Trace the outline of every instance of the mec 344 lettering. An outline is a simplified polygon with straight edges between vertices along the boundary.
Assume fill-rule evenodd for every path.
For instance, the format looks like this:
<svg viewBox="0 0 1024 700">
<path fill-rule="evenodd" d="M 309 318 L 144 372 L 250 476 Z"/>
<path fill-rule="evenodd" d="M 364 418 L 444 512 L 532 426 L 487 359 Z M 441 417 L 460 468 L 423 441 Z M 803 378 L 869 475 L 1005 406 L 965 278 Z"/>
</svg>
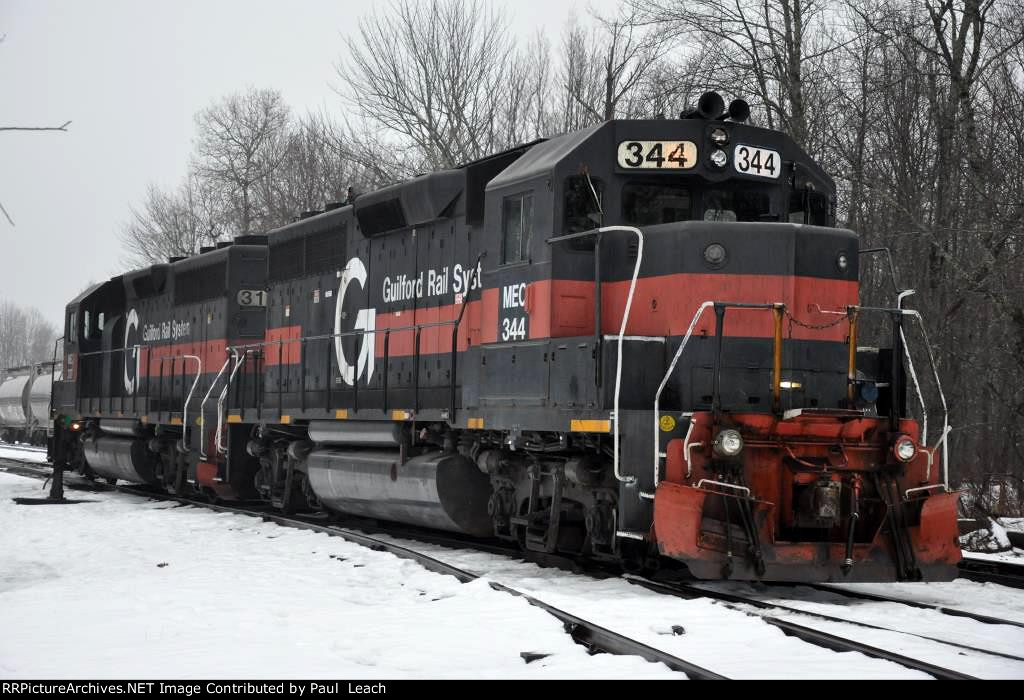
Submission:
<svg viewBox="0 0 1024 700">
<path fill-rule="evenodd" d="M 526 310 L 526 283 L 516 283 L 509 285 L 503 285 L 501 293 L 501 307 L 499 332 L 502 341 L 527 339 L 528 333 L 528 328 Z"/>
</svg>

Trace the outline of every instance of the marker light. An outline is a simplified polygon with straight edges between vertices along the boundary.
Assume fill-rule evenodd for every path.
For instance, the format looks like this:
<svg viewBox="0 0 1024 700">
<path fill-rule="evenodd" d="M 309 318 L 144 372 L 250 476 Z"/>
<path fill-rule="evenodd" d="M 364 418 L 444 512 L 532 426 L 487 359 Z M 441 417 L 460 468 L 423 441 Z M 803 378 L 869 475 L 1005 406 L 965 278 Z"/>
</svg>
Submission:
<svg viewBox="0 0 1024 700">
<path fill-rule="evenodd" d="M 841 272 L 845 272 L 849 266 L 849 262 L 847 257 L 845 253 L 840 253 L 836 260 L 836 264 L 838 268 Z"/>
</svg>

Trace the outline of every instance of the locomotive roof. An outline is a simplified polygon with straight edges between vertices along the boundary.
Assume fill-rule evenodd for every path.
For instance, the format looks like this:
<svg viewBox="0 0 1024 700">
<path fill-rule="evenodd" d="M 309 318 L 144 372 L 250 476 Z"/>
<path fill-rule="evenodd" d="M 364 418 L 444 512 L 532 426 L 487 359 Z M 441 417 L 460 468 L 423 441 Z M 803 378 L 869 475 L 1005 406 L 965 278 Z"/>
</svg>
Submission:
<svg viewBox="0 0 1024 700">
<path fill-rule="evenodd" d="M 560 135 L 530 146 L 526 153 L 494 177 L 487 186 L 488 190 L 502 188 L 539 178 L 551 176 L 560 166 L 564 168 L 570 165 L 566 162 L 572 155 L 586 148 L 606 149 L 623 140 L 636 139 L 661 139 L 672 133 L 672 138 L 687 139 L 700 143 L 706 142 L 706 132 L 713 125 L 720 125 L 729 129 L 736 141 L 745 140 L 749 143 L 779 150 L 785 159 L 799 162 L 802 167 L 814 173 L 815 177 L 834 191 L 834 183 L 829 176 L 786 132 L 759 127 L 743 122 L 695 119 L 674 119 L 610 120 L 576 131 Z M 700 163 L 689 174 L 717 180 L 736 175 L 730 170 L 725 173 L 710 172 Z"/>
<path fill-rule="evenodd" d="M 583 129 L 554 137 L 533 146 L 522 156 L 490 181 L 488 188 L 505 186 L 527 180 L 539 175 L 550 172 L 565 158 L 582 145 L 606 123 L 600 123 Z"/>
</svg>

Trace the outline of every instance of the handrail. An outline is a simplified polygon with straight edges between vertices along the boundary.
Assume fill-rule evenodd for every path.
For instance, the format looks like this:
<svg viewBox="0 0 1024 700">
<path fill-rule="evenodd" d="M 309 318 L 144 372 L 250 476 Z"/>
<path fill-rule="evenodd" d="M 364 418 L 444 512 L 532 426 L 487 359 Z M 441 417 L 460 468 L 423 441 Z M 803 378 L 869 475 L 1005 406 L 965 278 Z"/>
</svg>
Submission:
<svg viewBox="0 0 1024 700">
<path fill-rule="evenodd" d="M 48 418 L 51 424 L 55 417 L 54 414 L 53 401 L 55 378 L 55 372 L 58 344 L 64 340 L 64 336 L 54 339 L 53 361 L 51 367 L 51 386 L 48 410 Z M 62 357 L 62 371 L 61 376 L 64 377 L 65 368 L 64 365 L 64 360 Z"/>
<path fill-rule="evenodd" d="M 205 434 L 205 405 L 209 399 L 217 383 L 223 375 L 225 371 L 232 359 L 230 354 L 213 380 L 201 403 L 200 410 L 200 417 L 202 432 L 202 436 L 200 442 L 200 458 L 204 460 L 207 458 Z"/>
<path fill-rule="evenodd" d="M 618 337 L 617 363 L 612 418 L 614 422 L 613 443 L 613 471 L 616 479 L 620 482 L 629 484 L 636 481 L 636 477 L 621 475 L 619 454 L 620 432 L 619 409 L 622 363 L 622 352 L 625 335 L 643 255 L 644 236 L 641 230 L 635 227 L 615 225 L 552 237 L 545 241 L 549 244 L 558 243 L 596 235 L 600 244 L 601 234 L 613 232 L 633 233 L 638 238 L 637 255 Z M 600 337 L 600 308 L 598 304 L 595 313 L 595 336 Z M 599 299 L 601 292 L 600 282 L 595 278 L 595 300 Z M 597 359 L 600 363 L 600 352 Z M 594 250 L 600 250 L 598 245 Z"/>
<path fill-rule="evenodd" d="M 638 477 L 633 476 L 625 476 L 621 474 L 619 447 L 621 430 L 620 429 L 619 410 L 623 356 L 623 345 L 638 277 L 642 261 L 644 240 L 642 232 L 638 228 L 626 226 L 608 226 L 597 229 L 600 234 L 612 232 L 631 232 L 635 234 L 638 240 L 637 255 L 631 280 L 618 336 L 616 371 L 613 405 L 614 432 L 613 437 L 613 472 L 617 480 L 624 483 L 634 483 Z"/>
<path fill-rule="evenodd" d="M 935 446 L 936 450 L 941 444 L 943 452 L 943 483 L 948 492 L 949 479 L 948 446 L 947 435 L 952 429 L 948 422 L 948 405 L 944 393 L 925 325 L 920 311 L 901 309 L 902 314 L 916 318 L 923 336 L 930 365 L 939 395 L 943 410 L 943 425 L 941 435 Z"/>
<path fill-rule="evenodd" d="M 218 419 L 215 437 L 215 444 L 218 452 L 222 454 L 227 453 L 227 446 L 222 444 L 224 417 L 224 405 L 231 386 L 240 368 L 244 365 L 248 355 L 248 351 L 239 355 L 233 348 L 231 351 L 235 364 L 224 387 L 219 396 L 217 406 L 217 415 Z"/>
<path fill-rule="evenodd" d="M 750 496 L 750 490 L 748 487 L 710 479 L 701 479 L 697 484 L 695 488 L 699 489 L 706 483 L 738 491 L 742 493 L 749 498 Z"/>
<path fill-rule="evenodd" d="M 848 315 L 850 310 L 879 312 L 912 317 L 916 319 L 923 335 L 929 363 L 943 409 L 943 426 L 938 440 L 932 449 L 937 450 L 941 445 L 943 449 L 943 483 L 948 491 L 948 444 L 946 439 L 947 435 L 952 429 L 948 422 L 949 410 L 937 369 L 936 363 L 922 315 L 918 310 L 913 309 L 877 307 L 851 306 L 845 311 L 826 310 L 815 304 L 818 312 L 823 314 L 842 315 Z M 919 396 L 923 396 L 916 372 L 911 372 L 911 377 L 915 384 L 915 388 Z M 901 339 L 906 347 L 905 336 L 901 327 Z"/>
<path fill-rule="evenodd" d="M 294 338 L 283 338 L 256 343 L 228 346 L 229 349 L 242 350 L 252 350 L 274 345 L 282 345 L 288 343 L 296 343 L 303 341 L 327 340 L 350 336 L 394 332 L 413 331 L 426 328 L 448 326 L 456 324 L 458 319 L 425 323 L 393 328 L 375 328 L 371 330 L 360 329 L 338 333 L 324 334 Z"/>
<path fill-rule="evenodd" d="M 169 359 L 175 362 L 179 359 L 196 361 L 197 365 L 196 375 L 188 394 L 185 399 L 183 407 L 182 428 L 182 435 L 181 446 L 184 453 L 190 452 L 190 448 L 187 444 L 187 438 L 189 429 L 188 418 L 188 405 L 191 400 L 196 387 L 202 374 L 202 360 L 196 355 L 183 354 L 174 356 L 158 358 L 161 365 Z"/>
<path fill-rule="evenodd" d="M 918 398 L 920 409 L 922 413 L 922 433 L 921 442 L 927 445 L 928 423 L 928 416 L 927 409 L 907 342 L 904 330 L 901 325 L 899 329 L 903 346 L 903 350 L 908 364 L 908 369 L 914 383 L 916 394 Z M 903 299 L 916 293 L 916 290 L 908 289 L 899 293 L 897 297 L 897 309 L 903 309 Z"/>
<path fill-rule="evenodd" d="M 654 488 L 657 489 L 660 479 L 660 439 L 659 435 L 660 411 L 660 397 L 673 373 L 682 354 L 692 335 L 694 330 L 705 310 L 710 307 L 723 309 L 728 308 L 773 310 L 777 327 L 781 322 L 781 316 L 777 311 L 786 307 L 780 302 L 764 304 L 752 304 L 709 301 L 700 304 L 655 394 L 653 414 L 654 430 L 653 438 L 654 444 L 653 470 L 654 474 Z M 690 444 L 689 439 L 693 424 L 691 419 L 690 427 L 684 440 L 684 458 L 687 464 L 687 477 L 692 473 L 689 448 L 699 443 Z M 781 335 L 777 331 L 773 342 L 776 346 L 773 350 L 773 367 L 778 369 L 781 356 Z M 776 371 L 773 380 L 773 396 L 778 395 L 776 390 L 781 384 L 780 371 Z"/>
</svg>

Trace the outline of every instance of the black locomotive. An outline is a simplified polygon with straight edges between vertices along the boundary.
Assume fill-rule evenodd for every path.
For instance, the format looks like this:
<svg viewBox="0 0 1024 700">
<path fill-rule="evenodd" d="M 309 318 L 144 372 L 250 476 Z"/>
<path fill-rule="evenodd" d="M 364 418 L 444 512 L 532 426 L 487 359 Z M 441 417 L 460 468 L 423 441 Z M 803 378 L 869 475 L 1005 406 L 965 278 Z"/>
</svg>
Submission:
<svg viewBox="0 0 1024 700">
<path fill-rule="evenodd" d="M 783 133 L 745 125 L 746 105 L 707 93 L 697 109 L 676 119 L 610 121 L 368 193 L 260 236 L 247 235 L 197 255 L 125 274 L 91 288 L 67 305 L 63 380 L 55 387 L 55 461 L 89 474 L 224 499 L 262 499 L 285 511 L 322 510 L 518 542 L 525 549 L 631 562 L 667 556 L 682 562 L 698 577 L 789 580 L 884 580 L 952 577 L 957 560 L 955 494 L 945 493 L 940 444 L 929 446 L 917 423 L 907 417 L 903 326 L 913 312 L 858 306 L 859 251 L 855 233 L 835 227 L 835 188 L 831 179 Z M 891 324 L 894 346 L 883 350 L 857 348 L 858 324 L 872 314 Z"/>
</svg>

